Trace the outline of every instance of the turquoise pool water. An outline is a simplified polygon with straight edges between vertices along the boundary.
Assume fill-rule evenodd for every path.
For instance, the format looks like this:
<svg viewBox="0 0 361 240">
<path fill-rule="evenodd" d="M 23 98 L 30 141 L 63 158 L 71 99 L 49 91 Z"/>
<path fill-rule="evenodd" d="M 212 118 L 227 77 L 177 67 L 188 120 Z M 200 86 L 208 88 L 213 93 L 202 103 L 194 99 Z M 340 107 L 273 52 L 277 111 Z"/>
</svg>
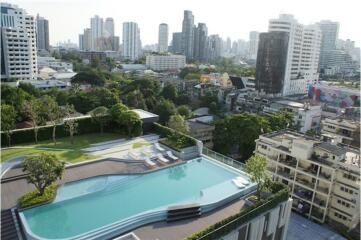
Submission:
<svg viewBox="0 0 361 240">
<path fill-rule="evenodd" d="M 222 166 L 204 158 L 199 158 L 180 165 L 154 172 L 140 175 L 114 176 L 101 176 L 65 184 L 58 189 L 57 197 L 52 203 L 25 210 L 20 214 L 26 229 L 31 231 L 33 235 L 46 239 L 60 239 L 71 238 L 113 223 L 125 219 L 147 212 L 157 210 L 164 210 L 169 206 L 190 203 L 208 204 L 218 201 L 227 196 L 244 191 L 235 186 L 231 180 L 238 176 L 242 176 L 246 179 L 249 179 L 240 172 Z"/>
</svg>

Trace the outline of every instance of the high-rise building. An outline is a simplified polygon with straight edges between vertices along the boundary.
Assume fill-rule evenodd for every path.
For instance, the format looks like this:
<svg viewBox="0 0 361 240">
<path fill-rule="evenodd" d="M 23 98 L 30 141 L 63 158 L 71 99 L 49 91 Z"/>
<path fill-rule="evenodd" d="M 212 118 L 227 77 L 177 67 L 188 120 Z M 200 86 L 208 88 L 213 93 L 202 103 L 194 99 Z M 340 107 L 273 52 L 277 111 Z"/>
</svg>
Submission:
<svg viewBox="0 0 361 240">
<path fill-rule="evenodd" d="M 159 26 L 158 43 L 158 52 L 163 53 L 168 51 L 168 25 L 164 23 L 161 23 Z"/>
<path fill-rule="evenodd" d="M 220 35 L 211 35 L 208 37 L 207 44 L 207 61 L 213 60 L 218 58 L 221 56 L 222 40 L 219 36 Z"/>
<path fill-rule="evenodd" d="M 182 52 L 186 57 L 188 59 L 193 59 L 194 31 L 194 17 L 191 11 L 185 9 L 184 13 L 184 17 L 182 25 Z"/>
<path fill-rule="evenodd" d="M 1 81 L 22 80 L 27 80 L 36 79 L 37 75 L 37 59 L 36 36 L 36 22 L 33 16 L 27 14 L 24 9 L 19 8 L 18 6 L 6 3 L 1 3 L 0 8 L 1 6 Z"/>
<path fill-rule="evenodd" d="M 206 61 L 207 53 L 206 55 L 207 47 L 207 39 L 208 31 L 207 27 L 205 23 L 198 23 L 198 25 L 195 29 L 194 34 L 194 49 L 193 56 L 195 60 L 202 61 L 200 62 Z"/>
<path fill-rule="evenodd" d="M 260 33 L 259 37 L 258 54 L 257 58 L 256 67 L 255 86 L 256 90 L 264 92 L 268 94 L 277 94 L 281 92 L 284 84 L 285 72 L 286 68 L 289 39 L 289 33 L 285 32 L 269 32 L 265 33 Z"/>
<path fill-rule="evenodd" d="M 319 28 L 321 29 L 322 35 L 321 47 L 320 60 L 320 68 L 323 68 L 322 69 L 327 67 L 327 62 L 329 61 L 329 57 L 330 57 L 329 51 L 332 51 L 336 49 L 336 44 L 338 37 L 339 28 L 339 24 L 340 23 L 327 20 L 323 20 L 318 23 Z"/>
<path fill-rule="evenodd" d="M 132 60 L 133 61 L 138 59 L 139 57 L 141 48 L 140 31 L 138 27 L 138 24 L 134 22 L 124 22 L 123 25 L 123 33 L 122 50 L 123 48 L 122 54 L 124 59 Z"/>
<path fill-rule="evenodd" d="M 85 28 L 83 34 L 79 34 L 79 49 L 81 50 L 88 51 L 92 49 L 92 33 L 90 28 Z"/>
<path fill-rule="evenodd" d="M 321 36 L 321 32 L 317 25 L 311 25 L 305 26 L 297 22 L 297 20 L 291 15 L 285 14 L 281 14 L 278 19 L 271 19 L 269 22 L 269 33 L 278 32 L 283 32 L 288 33 L 289 40 L 288 38 L 287 58 L 283 67 L 279 61 L 274 67 L 284 70 L 283 80 L 276 80 L 282 82 L 282 89 L 270 89 L 268 86 L 266 89 L 258 88 L 258 92 L 263 90 L 266 94 L 282 95 L 283 96 L 307 93 L 307 85 L 318 81 L 318 67 L 320 50 Z M 263 72 L 274 72 L 278 70 L 271 68 L 272 63 L 262 60 L 257 64 L 259 64 L 256 71 Z M 278 44 L 274 42 L 269 44 L 263 43 L 267 48 L 258 49 L 258 57 L 268 53 L 260 53 L 260 51 L 269 51 L 269 48 L 273 44 Z M 269 80 L 268 78 L 263 78 L 259 79 L 255 79 L 259 87 L 265 86 Z M 272 37 L 267 39 L 272 42 Z M 259 76 L 263 74 L 257 73 L 255 74 Z M 281 62 L 285 62 L 283 58 Z"/>
<path fill-rule="evenodd" d="M 97 15 L 96 15 L 92 18 L 91 19 L 91 25 L 92 39 L 91 37 L 92 43 L 92 50 L 97 50 L 97 39 L 103 36 L 103 29 L 104 25 L 103 22 L 103 18 L 101 18 Z"/>
<path fill-rule="evenodd" d="M 257 55 L 259 39 L 259 32 L 255 31 L 251 31 L 249 34 L 249 43 L 248 58 L 254 60 L 258 59 L 257 58 Z"/>
<path fill-rule="evenodd" d="M 174 33 L 173 34 L 172 38 L 172 42 L 171 49 L 172 53 L 181 53 L 182 51 L 182 32 L 176 32 Z"/>
<path fill-rule="evenodd" d="M 36 20 L 36 36 L 37 50 L 43 50 L 50 51 L 49 42 L 49 27 L 48 20 L 44 18 L 39 16 L 39 14 L 38 13 Z"/>
<path fill-rule="evenodd" d="M 113 37 L 114 35 L 114 22 L 113 18 L 106 18 L 105 22 L 104 23 L 103 36 L 106 37 Z"/>
</svg>

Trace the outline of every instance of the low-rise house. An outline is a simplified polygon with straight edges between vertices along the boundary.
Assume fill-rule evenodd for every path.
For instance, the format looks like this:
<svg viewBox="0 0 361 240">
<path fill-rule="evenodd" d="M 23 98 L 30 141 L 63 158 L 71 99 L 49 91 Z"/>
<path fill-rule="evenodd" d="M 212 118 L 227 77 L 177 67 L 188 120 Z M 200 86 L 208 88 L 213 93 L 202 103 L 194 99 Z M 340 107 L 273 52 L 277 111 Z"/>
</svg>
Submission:
<svg viewBox="0 0 361 240">
<path fill-rule="evenodd" d="M 360 122 L 355 120 L 345 118 L 341 116 L 342 117 L 330 118 L 326 118 L 322 120 L 322 123 L 321 134 L 326 137 L 335 140 L 336 142 L 354 146 L 359 148 L 360 142 Z"/>
<path fill-rule="evenodd" d="M 202 116 L 194 118 L 188 119 L 187 122 L 188 126 L 189 124 L 190 131 L 190 135 L 195 138 L 203 142 L 204 146 L 211 148 L 213 147 L 213 133 L 215 129 L 215 126 L 210 123 L 213 121 L 213 116 L 209 115 L 205 115 L 207 116 Z"/>
</svg>

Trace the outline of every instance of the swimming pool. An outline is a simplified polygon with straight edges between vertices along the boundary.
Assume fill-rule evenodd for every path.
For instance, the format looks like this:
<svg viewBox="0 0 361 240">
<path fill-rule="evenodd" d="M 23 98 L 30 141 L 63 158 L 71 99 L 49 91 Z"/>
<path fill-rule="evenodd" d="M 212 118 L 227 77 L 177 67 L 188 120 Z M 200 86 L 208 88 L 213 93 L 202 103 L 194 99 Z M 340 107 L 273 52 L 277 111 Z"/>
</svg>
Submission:
<svg viewBox="0 0 361 240">
<path fill-rule="evenodd" d="M 25 210 L 19 213 L 27 236 L 31 239 L 103 239 L 124 232 L 148 223 L 166 219 L 166 209 L 170 206 L 194 203 L 202 205 L 202 213 L 209 211 L 224 204 L 224 203 L 254 190 L 256 184 L 252 183 L 241 190 L 232 183 L 232 179 L 240 176 L 245 179 L 249 180 L 247 176 L 242 172 L 203 157 L 182 164 L 157 171 L 138 175 L 119 175 L 95 177 L 65 184 L 59 188 L 56 199 L 51 203 Z"/>
</svg>

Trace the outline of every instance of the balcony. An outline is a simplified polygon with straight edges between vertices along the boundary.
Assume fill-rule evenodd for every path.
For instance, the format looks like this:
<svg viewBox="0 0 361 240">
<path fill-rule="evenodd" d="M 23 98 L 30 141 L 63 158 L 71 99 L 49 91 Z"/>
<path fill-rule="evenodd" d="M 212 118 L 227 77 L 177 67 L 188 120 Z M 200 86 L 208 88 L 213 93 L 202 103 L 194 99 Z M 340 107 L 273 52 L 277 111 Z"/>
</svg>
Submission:
<svg viewBox="0 0 361 240">
<path fill-rule="evenodd" d="M 279 159 L 279 162 L 285 165 L 290 166 L 295 168 L 297 164 L 297 160 L 296 160 L 293 158 L 288 158 L 282 159 L 283 158 Z"/>
<path fill-rule="evenodd" d="M 300 166 L 299 164 L 298 169 L 300 169 L 305 172 L 316 177 L 317 177 L 317 169 L 316 169 L 311 166 L 305 167 L 301 165 Z"/>
<path fill-rule="evenodd" d="M 321 171 L 319 174 L 319 177 L 329 181 L 331 181 L 331 174 L 327 174 L 327 173 Z"/>
<path fill-rule="evenodd" d="M 288 179 L 293 180 L 294 178 L 294 172 L 286 171 L 283 169 L 279 169 L 277 172 L 277 174 L 282 176 Z"/>
<path fill-rule="evenodd" d="M 297 189 L 295 188 L 294 194 L 297 196 L 302 199 L 307 199 L 305 200 L 311 201 L 312 199 L 313 193 L 310 191 L 305 189 L 297 188 Z"/>
<path fill-rule="evenodd" d="M 318 186 L 317 185 L 316 190 L 325 194 L 328 194 L 329 192 L 329 188 L 325 187 L 322 187 Z"/>
<path fill-rule="evenodd" d="M 331 166 L 333 165 L 332 162 L 325 157 L 324 157 L 314 154 L 311 155 L 311 160 L 324 165 Z"/>
<path fill-rule="evenodd" d="M 324 213 L 322 211 L 316 210 L 313 208 L 311 214 L 311 216 L 317 220 L 319 220 L 321 223 L 323 220 Z"/>
<path fill-rule="evenodd" d="M 314 189 L 315 184 L 306 179 L 297 176 L 296 178 L 296 182 L 300 183 L 301 184 L 306 186 L 311 189 Z"/>
<path fill-rule="evenodd" d="M 314 204 L 315 202 L 318 206 L 322 207 L 326 207 L 326 201 L 321 199 L 317 197 L 314 198 Z"/>
</svg>

